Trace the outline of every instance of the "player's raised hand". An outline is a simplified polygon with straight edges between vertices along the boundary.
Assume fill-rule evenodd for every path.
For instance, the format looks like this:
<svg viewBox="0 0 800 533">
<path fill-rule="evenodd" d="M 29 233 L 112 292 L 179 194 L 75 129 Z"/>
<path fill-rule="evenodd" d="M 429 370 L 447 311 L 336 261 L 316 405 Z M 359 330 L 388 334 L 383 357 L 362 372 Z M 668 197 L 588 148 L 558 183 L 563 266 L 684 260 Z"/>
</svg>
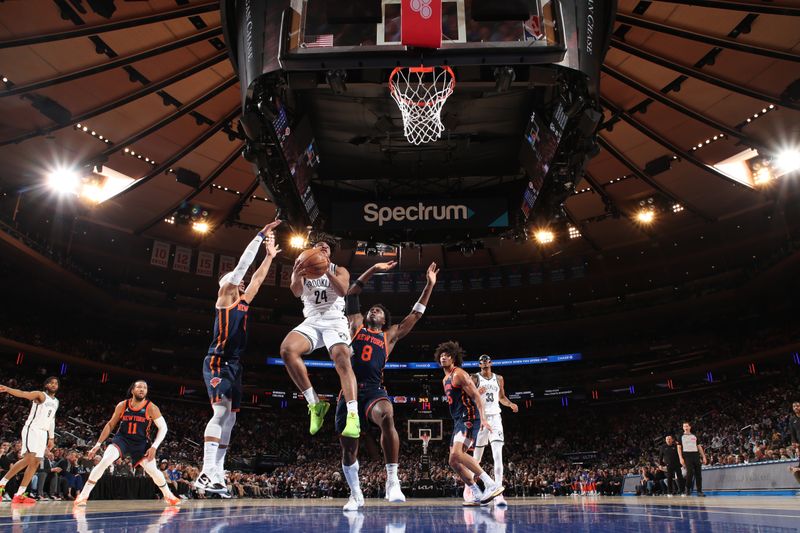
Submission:
<svg viewBox="0 0 800 533">
<path fill-rule="evenodd" d="M 275 244 L 275 236 L 273 232 L 270 232 L 264 241 L 265 246 L 267 255 L 274 258 L 281 252 L 280 246 Z"/>
<path fill-rule="evenodd" d="M 439 271 L 435 262 L 432 262 L 428 268 L 426 274 L 428 284 L 434 285 L 436 284 Z"/>
<path fill-rule="evenodd" d="M 391 261 L 387 262 L 383 262 L 374 264 L 373 267 L 374 270 L 380 272 L 385 272 L 390 270 L 398 264 L 397 261 Z"/>
<path fill-rule="evenodd" d="M 282 223 L 282 221 L 278 219 L 277 219 L 272 222 L 269 223 L 262 228 L 261 233 L 266 234 Z"/>
</svg>

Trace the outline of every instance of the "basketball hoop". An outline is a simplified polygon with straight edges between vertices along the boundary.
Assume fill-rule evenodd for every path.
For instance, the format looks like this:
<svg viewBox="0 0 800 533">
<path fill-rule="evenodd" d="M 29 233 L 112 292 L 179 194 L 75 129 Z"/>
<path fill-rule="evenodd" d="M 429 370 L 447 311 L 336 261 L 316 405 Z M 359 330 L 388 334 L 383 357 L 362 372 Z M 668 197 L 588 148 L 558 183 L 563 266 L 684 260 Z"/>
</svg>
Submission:
<svg viewBox="0 0 800 533">
<path fill-rule="evenodd" d="M 441 111 L 448 97 L 453 93 L 455 85 L 455 75 L 449 66 L 433 67 L 418 66 L 420 67 L 396 67 L 389 76 L 389 87 L 390 93 L 400 109 L 404 125 L 404 134 L 409 143 L 417 145 L 427 143 L 439 139 L 444 129 L 441 119 Z"/>
<path fill-rule="evenodd" d="M 420 437 L 422 441 L 423 445 L 423 454 L 427 454 L 428 447 L 431 437 L 432 436 L 428 433 L 423 433 Z"/>
</svg>

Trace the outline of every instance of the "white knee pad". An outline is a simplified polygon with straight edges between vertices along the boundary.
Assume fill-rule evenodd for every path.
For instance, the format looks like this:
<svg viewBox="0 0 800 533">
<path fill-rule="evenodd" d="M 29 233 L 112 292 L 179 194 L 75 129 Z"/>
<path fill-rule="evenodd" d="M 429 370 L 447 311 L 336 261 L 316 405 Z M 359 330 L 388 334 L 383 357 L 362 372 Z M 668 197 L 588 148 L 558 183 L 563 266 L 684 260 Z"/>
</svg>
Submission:
<svg viewBox="0 0 800 533">
<path fill-rule="evenodd" d="M 120 453 L 118 447 L 110 444 L 106 449 L 101 460 L 92 470 L 89 476 L 89 481 L 96 483 L 103 474 L 116 460 L 120 458 Z"/>
<path fill-rule="evenodd" d="M 204 437 L 211 437 L 220 439 L 222 435 L 224 425 L 228 416 L 231 414 L 231 405 L 229 400 L 223 400 L 212 405 L 213 414 L 207 425 L 204 433 Z"/>
<path fill-rule="evenodd" d="M 155 460 L 151 460 L 147 461 L 144 461 L 140 463 L 144 471 L 155 481 L 158 486 L 160 486 L 166 483 L 165 478 L 161 470 L 160 471 Z"/>
</svg>

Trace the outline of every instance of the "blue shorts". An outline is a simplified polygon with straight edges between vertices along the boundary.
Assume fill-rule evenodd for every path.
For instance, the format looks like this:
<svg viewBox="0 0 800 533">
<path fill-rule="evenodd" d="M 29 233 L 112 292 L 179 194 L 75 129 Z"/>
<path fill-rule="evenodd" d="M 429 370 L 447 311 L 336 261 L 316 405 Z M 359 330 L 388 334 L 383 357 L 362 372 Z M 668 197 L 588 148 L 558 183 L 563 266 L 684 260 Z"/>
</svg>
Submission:
<svg viewBox="0 0 800 533">
<path fill-rule="evenodd" d="M 480 422 L 476 420 L 458 419 L 454 421 L 454 428 L 450 443 L 451 448 L 457 442 L 463 442 L 465 450 L 468 450 L 474 446 L 480 426 Z"/>
<path fill-rule="evenodd" d="M 231 401 L 233 412 L 238 412 L 240 408 L 242 393 L 242 377 L 243 369 L 240 361 L 227 361 L 220 357 L 210 355 L 205 357 L 203 365 L 203 375 L 209 398 L 212 404 L 216 403 L 225 398 Z"/>
<path fill-rule="evenodd" d="M 120 457 L 130 456 L 132 462 L 135 466 L 140 462 L 150 446 L 148 442 L 142 438 L 138 439 L 130 439 L 120 435 L 116 435 L 112 440 L 111 444 L 117 447 L 120 453 Z"/>
<path fill-rule="evenodd" d="M 369 421 L 369 417 L 371 410 L 378 401 L 390 401 L 387 392 L 382 388 L 371 388 L 369 389 L 359 389 L 357 394 L 358 410 L 362 432 L 365 431 Z M 346 423 L 347 412 L 346 401 L 342 392 L 340 392 L 336 407 L 335 420 L 335 430 L 337 434 L 341 434 L 345 427 Z"/>
</svg>

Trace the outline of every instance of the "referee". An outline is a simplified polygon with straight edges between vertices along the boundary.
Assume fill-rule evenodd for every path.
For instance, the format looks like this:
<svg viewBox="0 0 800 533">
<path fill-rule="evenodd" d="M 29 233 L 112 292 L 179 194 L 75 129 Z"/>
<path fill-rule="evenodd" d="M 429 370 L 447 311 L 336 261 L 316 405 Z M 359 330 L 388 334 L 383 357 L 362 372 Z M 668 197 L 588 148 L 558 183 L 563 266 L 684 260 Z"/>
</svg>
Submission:
<svg viewBox="0 0 800 533">
<path fill-rule="evenodd" d="M 791 441 L 797 455 L 800 456 L 800 401 L 796 401 L 791 405 L 795 416 L 790 416 L 789 427 L 790 429 Z M 796 467 L 789 467 L 790 472 L 792 472 L 796 480 L 800 483 L 800 462 Z"/>
<path fill-rule="evenodd" d="M 697 496 L 702 497 L 706 497 L 702 491 L 702 476 L 701 455 L 703 464 L 707 464 L 707 459 L 703 447 L 698 443 L 698 439 L 691 431 L 691 425 L 687 420 L 682 423 L 683 433 L 680 438 L 677 448 L 680 462 L 687 470 L 686 479 L 686 496 L 690 496 L 692 492 L 693 482 L 696 482 L 697 490 Z"/>
</svg>

